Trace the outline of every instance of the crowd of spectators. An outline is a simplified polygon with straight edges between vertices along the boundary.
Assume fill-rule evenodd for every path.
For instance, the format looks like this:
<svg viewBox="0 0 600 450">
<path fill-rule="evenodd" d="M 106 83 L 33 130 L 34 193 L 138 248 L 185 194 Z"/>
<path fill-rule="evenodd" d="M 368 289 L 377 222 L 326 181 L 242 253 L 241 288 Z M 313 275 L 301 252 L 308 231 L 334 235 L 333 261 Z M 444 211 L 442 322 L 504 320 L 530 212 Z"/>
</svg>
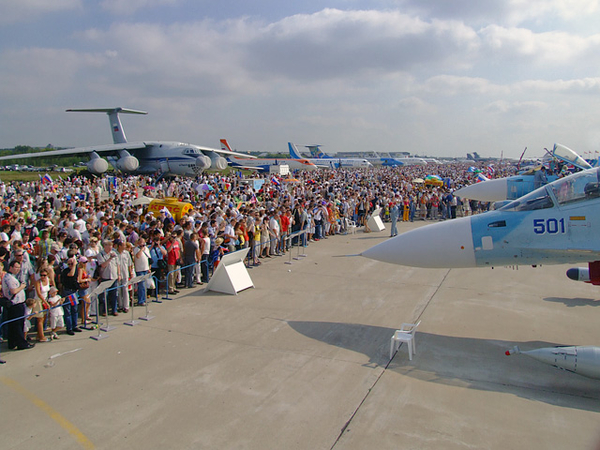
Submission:
<svg viewBox="0 0 600 450">
<path fill-rule="evenodd" d="M 257 185 L 256 177 L 232 172 L 227 176 L 218 173 L 204 174 L 197 179 L 156 179 L 146 176 L 117 176 L 94 178 L 74 175 L 64 180 L 51 180 L 49 176 L 36 182 L 0 183 L 0 277 L 2 281 L 3 321 L 32 314 L 28 319 L 14 321 L 0 328 L 9 349 L 30 349 L 35 343 L 27 338 L 27 331 L 40 343 L 81 332 L 81 324 L 90 323 L 94 315 L 117 315 L 137 305 L 143 305 L 162 289 L 171 294 L 207 282 L 222 253 L 250 247 L 246 264 L 257 266 L 267 259 L 284 254 L 293 245 L 306 245 L 347 231 L 349 224 L 368 230 L 367 218 L 379 206 L 383 220 L 388 220 L 391 211 L 399 210 L 403 220 L 443 220 L 479 212 L 487 207 L 476 202 L 463 203 L 452 194 L 453 189 L 473 182 L 472 162 L 395 168 L 343 169 L 296 173 L 289 179 L 264 174 Z M 165 208 L 156 215 L 147 212 L 145 197 L 173 197 L 194 206 L 177 223 Z M 109 279 L 113 288 L 97 304 L 91 301 L 90 292 L 100 283 Z M 513 166 L 498 164 L 492 168 L 481 165 L 481 170 L 494 171 L 494 177 L 514 174 Z M 148 281 L 132 286 L 127 281 L 150 272 L 160 282 Z M 427 184 L 422 180 L 431 173 L 439 176 L 443 183 Z"/>
</svg>

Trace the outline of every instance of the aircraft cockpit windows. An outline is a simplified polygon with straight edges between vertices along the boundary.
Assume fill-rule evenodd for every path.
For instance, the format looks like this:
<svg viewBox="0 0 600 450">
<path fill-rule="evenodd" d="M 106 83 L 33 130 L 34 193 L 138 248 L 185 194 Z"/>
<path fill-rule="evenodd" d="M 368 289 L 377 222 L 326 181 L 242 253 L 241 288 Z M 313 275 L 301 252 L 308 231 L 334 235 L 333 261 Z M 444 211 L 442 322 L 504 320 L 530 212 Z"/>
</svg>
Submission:
<svg viewBox="0 0 600 450">
<path fill-rule="evenodd" d="M 552 184 L 553 192 L 557 199 L 560 205 L 572 203 L 588 199 L 596 198 L 600 198 L 600 188 L 599 171 L 597 170 L 583 171 L 565 178 L 559 180 Z"/>
<path fill-rule="evenodd" d="M 199 155 L 199 153 L 198 149 L 192 148 L 185 148 L 183 152 L 184 155 Z"/>
<path fill-rule="evenodd" d="M 551 208 L 555 205 L 546 189 L 538 189 L 523 197 L 499 209 L 503 211 L 528 211 Z"/>
</svg>

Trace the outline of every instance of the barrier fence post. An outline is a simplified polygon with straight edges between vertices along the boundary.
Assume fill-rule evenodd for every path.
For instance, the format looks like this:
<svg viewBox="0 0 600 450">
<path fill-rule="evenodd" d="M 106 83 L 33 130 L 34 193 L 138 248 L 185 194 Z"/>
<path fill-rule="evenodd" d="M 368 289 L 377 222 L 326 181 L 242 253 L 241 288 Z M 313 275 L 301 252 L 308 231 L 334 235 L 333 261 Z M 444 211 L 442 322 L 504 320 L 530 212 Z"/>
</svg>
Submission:
<svg viewBox="0 0 600 450">
<path fill-rule="evenodd" d="M 166 273 L 166 295 L 162 297 L 165 300 L 171 300 L 173 299 L 169 297 L 169 274 L 175 271 L 176 271 L 176 269 L 174 270 Z"/>
<path fill-rule="evenodd" d="M 145 306 L 145 315 L 138 318 L 141 320 L 148 321 L 154 318 L 154 316 L 150 316 L 148 307 L 149 301 L 146 301 Z M 157 277 L 153 276 L 152 277 L 153 281 L 154 279 L 156 289 L 155 291 L 156 297 L 155 301 L 159 303 L 162 303 L 162 301 L 158 300 L 159 282 Z"/>
<path fill-rule="evenodd" d="M 296 233 L 292 233 L 287 236 L 286 239 L 289 243 L 290 248 L 289 249 L 288 254 L 289 252 L 289 259 L 284 263 L 291 265 L 292 263 L 291 259 L 292 261 L 293 242 L 293 238 L 294 236 L 298 237 L 299 235 L 297 231 Z"/>
<path fill-rule="evenodd" d="M 151 277 L 151 273 L 147 273 L 149 274 L 140 275 L 135 277 L 128 281 L 128 284 L 131 284 L 132 286 L 136 285 L 141 282 L 145 283 L 147 279 Z M 140 323 L 134 319 L 134 314 L 133 299 L 132 297 L 130 306 L 131 314 L 131 320 L 128 322 L 124 322 L 125 325 L 133 326 L 137 324 L 138 323 Z"/>
<path fill-rule="evenodd" d="M 152 277 L 155 283 L 155 298 L 151 301 L 157 303 L 162 303 L 162 300 L 159 299 L 160 293 L 160 281 L 157 276 L 154 276 Z"/>
<path fill-rule="evenodd" d="M 307 237 L 308 230 L 304 229 L 306 230 L 302 230 L 301 234 L 304 235 L 302 248 L 305 249 L 307 246 L 308 245 L 306 235 Z M 308 256 L 304 253 L 304 250 L 303 249 L 303 253 L 299 253 L 298 256 L 300 257 L 304 257 Z M 300 250 L 300 246 L 299 244 L 299 248 Z"/>
<path fill-rule="evenodd" d="M 108 281 L 101 282 L 90 294 L 91 297 L 95 297 L 96 303 L 97 330 L 97 335 L 89 337 L 97 341 L 109 336 L 104 335 L 100 332 L 103 331 L 107 332 L 115 328 L 110 328 L 108 324 L 108 317 L 107 298 L 106 291 L 109 286 L 114 283 L 114 280 L 106 280 Z M 100 323 L 99 296 L 104 292 L 104 301 L 106 317 L 107 317 L 106 327 L 102 327 Z"/>
</svg>

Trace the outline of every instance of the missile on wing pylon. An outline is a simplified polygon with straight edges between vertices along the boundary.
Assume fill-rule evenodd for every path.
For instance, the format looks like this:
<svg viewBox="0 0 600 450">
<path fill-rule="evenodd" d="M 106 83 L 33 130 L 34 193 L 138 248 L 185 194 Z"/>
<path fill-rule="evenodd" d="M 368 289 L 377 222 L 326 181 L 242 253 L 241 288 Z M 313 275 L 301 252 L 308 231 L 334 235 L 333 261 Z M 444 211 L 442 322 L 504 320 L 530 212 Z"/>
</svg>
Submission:
<svg viewBox="0 0 600 450">
<path fill-rule="evenodd" d="M 580 281 L 590 283 L 590 276 L 589 269 L 585 267 L 578 267 L 576 268 L 571 268 L 567 270 L 566 274 L 569 279 L 576 281 Z"/>
<path fill-rule="evenodd" d="M 521 351 L 516 345 L 513 349 L 506 351 L 506 355 L 519 354 L 524 354 L 537 360 L 551 365 L 560 369 L 572 372 L 593 379 L 600 379 L 600 347 L 592 346 L 580 346 L 558 347 L 543 348 L 526 351 Z"/>
</svg>

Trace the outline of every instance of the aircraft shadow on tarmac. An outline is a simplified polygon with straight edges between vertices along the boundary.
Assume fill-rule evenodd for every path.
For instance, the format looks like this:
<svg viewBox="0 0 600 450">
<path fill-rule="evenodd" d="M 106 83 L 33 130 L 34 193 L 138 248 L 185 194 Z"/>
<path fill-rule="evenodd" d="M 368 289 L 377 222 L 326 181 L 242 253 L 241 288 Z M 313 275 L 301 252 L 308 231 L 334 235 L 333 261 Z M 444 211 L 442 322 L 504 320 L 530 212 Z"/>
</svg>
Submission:
<svg viewBox="0 0 600 450">
<path fill-rule="evenodd" d="M 409 377 L 429 382 L 478 390 L 503 392 L 532 400 L 570 408 L 600 412 L 600 382 L 558 369 L 523 355 L 506 356 L 505 351 L 517 345 L 523 350 L 564 345 L 588 345 L 594 343 L 555 343 L 536 341 L 520 342 L 437 335 L 418 331 L 416 335 L 416 354 L 411 362 L 403 345 L 393 359 L 389 360 L 390 339 L 396 329 L 368 325 L 325 322 L 287 321 L 290 327 L 304 336 L 338 347 L 363 354 L 369 357 L 368 367 L 380 366 Z"/>
<path fill-rule="evenodd" d="M 590 306 L 600 306 L 600 300 L 593 299 L 587 298 L 573 298 L 551 297 L 547 297 L 543 299 L 545 301 L 559 303 L 564 303 L 567 307 Z"/>
</svg>

